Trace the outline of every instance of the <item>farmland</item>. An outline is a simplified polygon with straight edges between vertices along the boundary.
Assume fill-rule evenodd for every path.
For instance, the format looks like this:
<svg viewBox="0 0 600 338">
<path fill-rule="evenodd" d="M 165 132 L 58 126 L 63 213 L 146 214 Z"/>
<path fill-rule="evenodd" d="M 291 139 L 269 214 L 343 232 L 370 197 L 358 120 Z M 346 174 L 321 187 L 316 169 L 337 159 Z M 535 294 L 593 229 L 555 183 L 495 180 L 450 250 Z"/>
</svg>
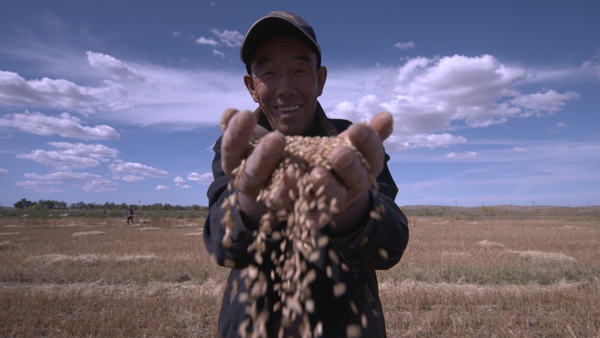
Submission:
<svg viewBox="0 0 600 338">
<path fill-rule="evenodd" d="M 563 208 L 472 208 L 410 207 L 405 209 L 409 217 L 410 238 L 409 245 L 400 263 L 392 269 L 379 272 L 380 296 L 384 307 L 388 337 L 600 337 L 600 212 L 592 208 L 577 209 Z M 213 265 L 203 245 L 201 217 L 179 217 L 172 212 L 165 218 L 157 214 L 139 215 L 135 225 L 127 226 L 123 217 L 104 217 L 101 213 L 79 217 L 1 217 L 0 225 L 0 337 L 214 337 L 227 270 Z"/>
</svg>

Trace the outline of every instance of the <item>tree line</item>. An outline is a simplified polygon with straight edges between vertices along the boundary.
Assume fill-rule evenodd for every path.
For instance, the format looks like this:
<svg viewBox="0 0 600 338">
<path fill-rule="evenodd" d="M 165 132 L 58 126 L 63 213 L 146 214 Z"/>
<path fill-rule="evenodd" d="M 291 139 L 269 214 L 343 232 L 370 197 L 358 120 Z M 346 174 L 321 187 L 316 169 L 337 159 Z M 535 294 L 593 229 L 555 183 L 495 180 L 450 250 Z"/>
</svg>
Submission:
<svg viewBox="0 0 600 338">
<path fill-rule="evenodd" d="M 200 211 L 207 210 L 208 207 L 196 205 L 186 206 L 157 203 L 146 205 L 139 204 L 137 205 L 132 205 L 124 203 L 116 204 L 113 202 L 105 202 L 104 204 L 94 203 L 86 203 L 82 201 L 70 204 L 70 207 L 65 201 L 45 200 L 40 199 L 38 202 L 26 200 L 28 199 L 24 198 L 14 204 L 14 208 L 22 210 L 24 209 L 31 210 L 85 210 L 120 211 L 129 210 L 130 207 L 134 210 L 151 211 L 160 211 L 187 210 Z"/>
</svg>

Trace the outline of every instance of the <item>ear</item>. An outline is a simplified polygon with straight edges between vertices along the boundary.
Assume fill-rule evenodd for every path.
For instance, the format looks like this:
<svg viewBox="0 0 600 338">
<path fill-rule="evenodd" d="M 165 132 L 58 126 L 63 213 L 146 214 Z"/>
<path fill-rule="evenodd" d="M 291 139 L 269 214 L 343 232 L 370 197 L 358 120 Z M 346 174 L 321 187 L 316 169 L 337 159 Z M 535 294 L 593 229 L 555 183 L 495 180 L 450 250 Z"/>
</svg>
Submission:
<svg viewBox="0 0 600 338">
<path fill-rule="evenodd" d="M 252 75 L 250 75 L 246 74 L 245 76 L 244 74 L 244 83 L 249 93 L 255 102 L 259 102 L 255 86 L 254 81 Z"/>
<path fill-rule="evenodd" d="M 327 68 L 323 66 L 321 66 L 317 71 L 317 79 L 318 83 L 317 84 L 318 96 L 321 96 L 323 91 L 327 76 Z"/>
</svg>

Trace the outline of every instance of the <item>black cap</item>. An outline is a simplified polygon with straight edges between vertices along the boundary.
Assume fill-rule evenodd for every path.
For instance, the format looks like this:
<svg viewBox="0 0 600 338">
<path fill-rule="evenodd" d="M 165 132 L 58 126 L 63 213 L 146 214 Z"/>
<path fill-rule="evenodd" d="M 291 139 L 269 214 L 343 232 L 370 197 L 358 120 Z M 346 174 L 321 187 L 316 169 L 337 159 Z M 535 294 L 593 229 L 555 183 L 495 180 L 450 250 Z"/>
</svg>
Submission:
<svg viewBox="0 0 600 338">
<path fill-rule="evenodd" d="M 240 49 L 240 55 L 241 59 L 245 64 L 249 74 L 251 73 L 250 64 L 252 56 L 255 50 L 260 44 L 264 40 L 274 35 L 291 35 L 299 39 L 313 49 L 317 55 L 317 67 L 320 67 L 321 61 L 321 50 L 316 38 L 313 28 L 304 20 L 300 17 L 292 13 L 281 11 L 275 11 L 269 13 L 255 22 L 246 33 Z"/>
</svg>

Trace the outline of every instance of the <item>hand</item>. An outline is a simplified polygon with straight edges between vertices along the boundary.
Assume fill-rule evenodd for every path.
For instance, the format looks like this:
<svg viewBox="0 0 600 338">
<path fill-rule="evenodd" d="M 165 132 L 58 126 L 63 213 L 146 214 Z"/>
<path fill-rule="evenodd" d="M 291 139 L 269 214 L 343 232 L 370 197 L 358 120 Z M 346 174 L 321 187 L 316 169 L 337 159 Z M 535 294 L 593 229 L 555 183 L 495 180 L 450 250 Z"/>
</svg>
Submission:
<svg viewBox="0 0 600 338">
<path fill-rule="evenodd" d="M 337 209 L 333 216 L 345 211 L 360 199 L 372 185 L 369 176 L 376 178 L 383 169 L 385 152 L 382 142 L 389 137 L 393 130 L 393 117 L 388 113 L 380 113 L 373 118 L 369 125 L 361 124 L 355 124 L 339 135 L 348 138 L 353 145 L 362 153 L 370 169 L 365 168 L 357 154 L 351 148 L 344 146 L 339 146 L 332 150 L 329 158 L 333 173 L 322 167 L 315 167 L 310 174 L 316 179 L 314 183 L 314 191 L 324 185 L 324 193 L 329 201 L 334 198 L 337 200 Z M 319 229 L 326 225 L 318 221 L 314 224 L 315 228 Z"/>
<path fill-rule="evenodd" d="M 235 109 L 227 109 L 223 114 L 219 124 L 223 134 L 221 149 L 221 164 L 224 171 L 233 180 L 233 171 L 247 155 L 249 147 L 249 142 L 253 136 L 261 138 L 260 142 L 247 159 L 244 171 L 238 174 L 236 189 L 250 199 L 255 200 L 261 190 L 265 188 L 270 180 L 273 172 L 277 167 L 282 158 L 286 143 L 284 135 L 277 131 L 269 133 L 266 129 L 258 125 L 254 114 L 247 110 L 239 111 Z M 267 207 L 277 210 L 287 208 L 291 202 L 289 198 L 288 188 L 285 184 L 273 193 L 273 198 L 265 201 Z M 291 186 L 296 187 L 292 181 Z"/>
</svg>

